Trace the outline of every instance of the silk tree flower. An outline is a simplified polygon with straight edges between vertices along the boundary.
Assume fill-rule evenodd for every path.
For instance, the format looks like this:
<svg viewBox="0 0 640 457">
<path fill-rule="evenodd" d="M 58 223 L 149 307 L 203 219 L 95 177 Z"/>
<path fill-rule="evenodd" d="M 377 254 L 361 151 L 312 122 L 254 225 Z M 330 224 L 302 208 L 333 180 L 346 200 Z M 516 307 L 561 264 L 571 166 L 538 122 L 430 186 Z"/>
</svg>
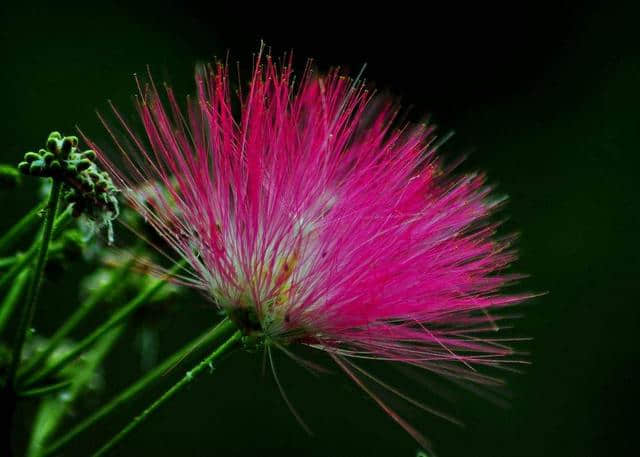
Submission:
<svg viewBox="0 0 640 457">
<path fill-rule="evenodd" d="M 509 238 L 496 238 L 497 223 L 491 218 L 503 200 L 493 198 L 482 174 L 456 175 L 438 159 L 435 130 L 427 125 L 396 125 L 397 107 L 335 69 L 319 76 L 309 65 L 298 82 L 294 78 L 291 61 L 278 65 L 269 56 L 257 58 L 247 90 L 232 92 L 227 66 L 219 64 L 196 73 L 197 95 L 182 109 L 171 89 L 166 87 L 166 103 L 152 82 L 141 88 L 137 106 L 146 136 L 140 138 L 113 109 L 128 137 L 125 141 L 105 122 L 122 157 L 122 166 L 88 139 L 132 206 L 189 265 L 192 276 L 179 279 L 204 291 L 248 337 L 283 347 L 296 342 L 324 350 L 359 384 L 368 390 L 355 374 L 353 358 L 370 358 L 405 363 L 458 379 L 487 382 L 476 366 L 499 366 L 512 360 L 513 351 L 486 334 L 497 329 L 492 312 L 524 300 L 525 295 L 501 294 L 501 289 L 518 277 L 504 270 L 516 258 Z M 392 417 L 418 438 L 408 425 L 374 396 Z"/>
</svg>

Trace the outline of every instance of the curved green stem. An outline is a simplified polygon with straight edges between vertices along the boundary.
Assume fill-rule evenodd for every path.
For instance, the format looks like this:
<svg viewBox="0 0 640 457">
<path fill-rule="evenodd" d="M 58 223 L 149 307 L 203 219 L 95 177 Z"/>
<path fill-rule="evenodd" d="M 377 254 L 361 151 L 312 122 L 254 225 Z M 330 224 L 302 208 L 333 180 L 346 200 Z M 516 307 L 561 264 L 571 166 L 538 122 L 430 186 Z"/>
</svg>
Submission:
<svg viewBox="0 0 640 457">
<path fill-rule="evenodd" d="M 0 277 L 0 290 L 17 276 L 22 270 L 26 266 L 33 260 L 37 253 L 40 245 L 39 241 L 35 241 L 25 253 L 17 255 L 17 258 L 10 269 Z M 71 207 L 68 207 L 55 221 L 53 228 L 52 238 L 56 238 L 60 233 L 62 229 L 66 227 L 67 223 L 72 219 Z"/>
<path fill-rule="evenodd" d="M 40 213 L 44 207 L 44 204 L 39 204 L 31 210 L 19 221 L 4 234 L 0 239 L 0 253 L 4 251 L 9 247 L 33 225 L 38 221 Z"/>
<path fill-rule="evenodd" d="M 55 363 L 37 372 L 22 382 L 23 388 L 31 386 L 51 375 L 57 372 L 73 360 L 90 346 L 105 333 L 128 318 L 131 314 L 160 290 L 166 283 L 169 277 L 184 267 L 184 261 L 179 261 L 170 271 L 167 277 L 157 280 L 141 292 L 132 300 L 116 311 L 107 321 L 78 343 L 74 347 L 71 351 L 63 356 Z"/>
<path fill-rule="evenodd" d="M 141 378 L 117 395 L 106 404 L 92 414 L 46 448 L 40 456 L 45 457 L 54 454 L 64 447 L 78 435 L 108 415 L 119 406 L 130 401 L 141 391 L 168 371 L 193 351 L 212 342 L 219 337 L 233 329 L 234 325 L 226 318 L 212 329 L 207 330 L 204 334 L 195 339 L 167 358 Z"/>
<path fill-rule="evenodd" d="M 47 207 L 47 212 L 36 263 L 27 294 L 27 298 L 21 315 L 16 338 L 16 342 L 14 343 L 13 354 L 7 378 L 7 385 L 10 389 L 14 387 L 15 377 L 20 361 L 23 347 L 30 327 L 32 322 L 39 293 L 43 278 L 44 269 L 47 259 L 50 242 L 52 238 L 54 223 L 60 197 L 62 186 L 60 181 L 54 180 L 52 186 Z"/>
<path fill-rule="evenodd" d="M 134 259 L 132 258 L 113 272 L 109 281 L 92 292 L 86 299 L 55 333 L 49 340 L 45 348 L 40 352 L 28 360 L 23 368 L 18 373 L 18 378 L 21 379 L 32 373 L 43 364 L 58 345 L 84 318 L 87 314 L 111 292 L 120 285 L 132 266 Z"/>
<path fill-rule="evenodd" d="M 30 270 L 26 269 L 20 273 L 3 301 L 0 305 L 0 333 L 1 333 L 9 319 L 15 308 L 16 302 L 17 304 L 22 294 L 23 290 L 29 276 Z"/>
<path fill-rule="evenodd" d="M 186 373 L 181 379 L 164 393 L 139 415 L 137 416 L 126 426 L 97 451 L 92 457 L 99 457 L 104 455 L 149 417 L 149 415 L 161 406 L 192 381 L 207 368 L 213 368 L 213 362 L 236 347 L 241 339 L 241 333 L 238 329 L 234 334 L 191 370 Z"/>
</svg>

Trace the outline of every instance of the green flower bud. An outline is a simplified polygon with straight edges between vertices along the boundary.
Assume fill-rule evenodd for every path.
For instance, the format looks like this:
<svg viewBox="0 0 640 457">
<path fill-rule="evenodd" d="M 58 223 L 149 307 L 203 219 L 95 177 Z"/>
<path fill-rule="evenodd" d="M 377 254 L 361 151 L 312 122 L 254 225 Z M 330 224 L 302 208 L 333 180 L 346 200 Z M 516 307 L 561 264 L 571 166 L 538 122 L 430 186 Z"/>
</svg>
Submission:
<svg viewBox="0 0 640 457">
<path fill-rule="evenodd" d="M 41 160 L 37 160 L 33 162 L 32 162 L 29 168 L 29 173 L 33 175 L 37 176 L 41 175 L 44 169 L 44 162 Z"/>
<path fill-rule="evenodd" d="M 62 153 L 66 158 L 71 151 L 73 146 L 73 144 L 72 137 L 65 137 L 62 143 L 61 149 Z M 76 141 L 77 143 L 77 139 L 76 137 Z"/>
<path fill-rule="evenodd" d="M 107 188 L 108 187 L 108 183 L 107 182 L 103 180 L 99 180 L 95 185 L 96 187 L 96 191 L 100 192 L 104 192 Z"/>
<path fill-rule="evenodd" d="M 46 147 L 49 151 L 55 154 L 59 152 L 60 147 L 59 142 L 59 140 L 50 136 L 48 140 L 47 139 Z"/>
<path fill-rule="evenodd" d="M 30 152 L 26 154 L 24 161 L 19 164 L 18 168 L 22 173 L 40 177 L 51 177 L 60 182 L 65 184 L 64 200 L 68 203 L 73 204 L 73 214 L 76 218 L 84 213 L 96 228 L 107 227 L 110 243 L 113 237 L 112 221 L 120 215 L 116 195 L 117 191 L 108 173 L 100 171 L 95 161 L 97 154 L 94 150 L 78 151 L 78 138 L 74 136 L 63 137 L 59 132 L 52 132 L 47 139 L 47 149 L 41 149 L 40 153 Z"/>
<path fill-rule="evenodd" d="M 58 173 L 61 169 L 62 168 L 60 162 L 57 160 L 53 160 L 49 166 L 50 170 L 54 173 Z"/>
<path fill-rule="evenodd" d="M 83 159 L 76 164 L 76 166 L 79 171 L 83 171 L 91 167 L 92 166 L 92 162 L 91 161 L 87 159 Z"/>
<path fill-rule="evenodd" d="M 69 136 L 64 139 L 67 140 L 71 141 L 72 147 L 77 147 L 78 143 L 78 138 L 75 136 Z"/>
<path fill-rule="evenodd" d="M 29 163 L 33 162 L 37 160 L 41 159 L 41 156 L 39 154 L 32 152 L 27 152 L 24 156 L 24 160 Z"/>
<path fill-rule="evenodd" d="M 25 174 L 29 174 L 29 171 L 30 165 L 28 162 L 24 161 L 18 164 L 18 169 L 21 173 Z"/>
<path fill-rule="evenodd" d="M 42 157 L 44 161 L 47 165 L 51 164 L 55 157 L 55 155 L 54 154 L 50 152 L 46 152 Z"/>
</svg>

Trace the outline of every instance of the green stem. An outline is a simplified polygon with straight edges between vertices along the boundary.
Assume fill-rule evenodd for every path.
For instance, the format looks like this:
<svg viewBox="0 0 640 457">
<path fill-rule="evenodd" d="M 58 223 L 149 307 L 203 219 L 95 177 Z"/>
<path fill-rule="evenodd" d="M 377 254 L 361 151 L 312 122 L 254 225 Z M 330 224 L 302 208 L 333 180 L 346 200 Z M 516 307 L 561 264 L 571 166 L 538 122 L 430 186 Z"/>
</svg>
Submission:
<svg viewBox="0 0 640 457">
<path fill-rule="evenodd" d="M 12 431 L 12 418 L 15 408 L 16 400 L 15 393 L 12 385 L 7 384 L 0 392 L 0 402 L 3 406 L 3 415 L 6 419 L 6 424 L 0 428 L 2 434 L 0 437 L 0 443 L 3 443 L 2 452 L 6 451 L 6 455 L 11 455 L 10 446 L 10 439 Z M 0 277 L 0 290 L 16 276 L 22 271 L 25 266 L 29 265 L 37 253 L 39 242 L 35 241 L 26 253 L 20 255 L 20 260 L 7 272 Z M 61 232 L 68 224 L 72 220 L 71 205 L 56 219 L 53 228 L 53 238 L 57 238 Z"/>
<path fill-rule="evenodd" d="M 30 263 L 37 254 L 40 242 L 36 240 L 25 253 L 16 255 L 18 258 L 10 269 L 0 277 L 0 290 L 20 273 L 24 267 Z M 68 207 L 56 220 L 54 224 L 52 237 L 56 239 L 62 230 L 72 218 L 71 207 Z"/>
<path fill-rule="evenodd" d="M 0 258 L 0 269 L 12 266 L 16 262 L 20 259 L 18 255 L 14 255 L 9 257 Z"/>
<path fill-rule="evenodd" d="M 81 422 L 60 438 L 47 447 L 41 455 L 41 457 L 46 457 L 59 451 L 78 435 L 108 415 L 118 407 L 123 404 L 132 400 L 137 394 L 172 368 L 193 351 L 212 342 L 235 327 L 227 318 L 212 329 L 207 330 L 204 334 L 195 339 L 167 358 L 141 378 L 124 390 L 95 412 Z"/>
<path fill-rule="evenodd" d="M 68 380 L 46 386 L 23 391 L 17 393 L 18 397 L 24 397 L 22 398 L 31 397 L 35 397 L 44 396 L 53 393 L 57 392 L 64 389 L 69 386 L 72 382 L 71 380 Z"/>
<path fill-rule="evenodd" d="M 32 426 L 31 440 L 27 454 L 28 457 L 40 457 L 43 447 L 47 440 L 55 431 L 68 412 L 69 408 L 94 376 L 97 369 L 125 329 L 125 325 L 121 325 L 104 334 L 91 351 L 87 353 L 80 370 L 72 379 L 64 399 L 59 396 L 44 397 Z"/>
<path fill-rule="evenodd" d="M 83 352 L 99 338 L 109 330 L 122 322 L 163 287 L 166 283 L 168 278 L 180 269 L 184 267 L 184 261 L 179 261 L 170 271 L 167 277 L 157 280 L 141 292 L 132 300 L 116 311 L 107 321 L 78 343 L 74 347 L 71 351 L 63 356 L 55 363 L 46 367 L 25 380 L 22 386 L 27 387 L 34 385 L 52 374 L 56 373 Z"/>
<path fill-rule="evenodd" d="M 52 186 L 47 207 L 47 212 L 36 264 L 35 268 L 32 275 L 26 301 L 21 315 L 9 370 L 7 378 L 7 386 L 11 389 L 14 387 L 15 377 L 20 361 L 23 347 L 32 322 L 39 293 L 43 278 L 44 269 L 47 259 L 50 241 L 52 239 L 54 223 L 60 197 L 62 186 L 62 182 L 54 180 Z"/>
<path fill-rule="evenodd" d="M 19 275 L 14 283 L 0 306 L 0 333 L 2 332 L 22 294 L 25 285 L 29 276 L 30 270 L 25 268 Z"/>
<path fill-rule="evenodd" d="M 109 451 L 132 431 L 143 422 L 157 409 L 192 381 L 207 368 L 213 368 L 213 362 L 236 347 L 241 338 L 241 333 L 238 329 L 234 334 L 191 370 L 186 373 L 181 379 L 164 393 L 139 415 L 135 418 L 96 452 L 92 457 L 99 457 L 104 455 Z"/>
<path fill-rule="evenodd" d="M 27 252 L 17 255 L 17 260 L 9 270 L 0 277 L 0 291 L 7 284 L 9 284 L 23 269 L 26 265 L 32 261 L 35 256 L 38 247 L 34 244 Z"/>
<path fill-rule="evenodd" d="M 37 222 L 39 218 L 39 214 L 44 207 L 44 204 L 39 204 L 31 210 L 19 221 L 0 238 L 0 253 L 8 249 L 18 238 L 27 232 L 29 228 Z"/>
<path fill-rule="evenodd" d="M 111 292 L 120 285 L 130 269 L 135 259 L 132 258 L 113 272 L 109 281 L 92 292 L 89 296 L 65 322 L 48 341 L 46 347 L 40 352 L 29 359 L 23 368 L 18 373 L 18 379 L 22 379 L 32 373 L 43 364 L 58 345 L 86 316 L 89 312 Z"/>
</svg>

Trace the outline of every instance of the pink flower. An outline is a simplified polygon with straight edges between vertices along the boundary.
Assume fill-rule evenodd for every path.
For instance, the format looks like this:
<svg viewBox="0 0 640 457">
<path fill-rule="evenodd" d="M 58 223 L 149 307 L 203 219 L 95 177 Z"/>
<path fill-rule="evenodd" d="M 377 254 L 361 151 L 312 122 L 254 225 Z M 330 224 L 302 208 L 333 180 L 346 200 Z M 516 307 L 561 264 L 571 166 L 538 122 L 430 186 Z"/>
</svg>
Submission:
<svg viewBox="0 0 640 457">
<path fill-rule="evenodd" d="M 245 333 L 280 345 L 297 342 L 325 350 L 359 383 L 348 357 L 374 358 L 402 362 L 445 375 L 480 381 L 486 380 L 472 366 L 501 364 L 513 351 L 484 334 L 497 328 L 491 312 L 523 300 L 525 295 L 501 295 L 499 290 L 517 277 L 502 271 L 516 258 L 507 240 L 494 237 L 497 224 L 488 219 L 503 200 L 493 198 L 482 174 L 454 176 L 437 160 L 433 128 L 423 125 L 394 127 L 396 106 L 371 94 L 364 85 L 334 70 L 321 77 L 308 67 L 299 82 L 294 79 L 290 62 L 279 66 L 268 56 L 257 59 L 249 88 L 239 96 L 232 94 L 227 68 L 223 64 L 196 75 L 197 95 L 182 111 L 170 88 L 164 105 L 154 85 L 143 90 L 137 106 L 147 135 L 142 141 L 126 125 L 132 147 L 125 150 L 124 142 L 113 136 L 124 157 L 126 167 L 117 167 L 92 143 L 129 202 L 190 265 L 195 275 L 188 282 L 205 291 Z M 148 198 L 148 187 L 155 188 L 154 198 Z"/>
</svg>

